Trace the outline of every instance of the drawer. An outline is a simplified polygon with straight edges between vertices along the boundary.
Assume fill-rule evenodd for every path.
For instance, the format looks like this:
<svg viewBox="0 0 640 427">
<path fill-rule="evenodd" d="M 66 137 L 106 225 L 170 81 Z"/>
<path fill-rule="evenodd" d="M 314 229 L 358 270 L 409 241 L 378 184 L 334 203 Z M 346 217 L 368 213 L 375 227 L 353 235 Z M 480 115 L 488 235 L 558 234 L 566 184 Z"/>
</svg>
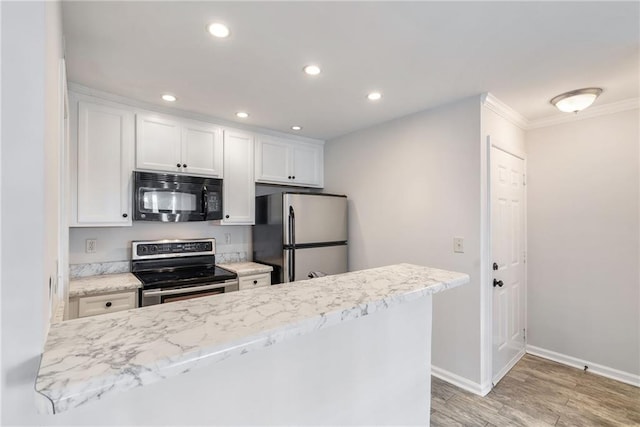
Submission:
<svg viewBox="0 0 640 427">
<path fill-rule="evenodd" d="M 253 289 L 254 288 L 263 287 L 271 285 L 271 278 L 269 273 L 265 273 L 263 274 L 253 275 L 249 276 L 239 277 L 239 290 Z"/>
<path fill-rule="evenodd" d="M 136 306 L 136 299 L 137 293 L 133 291 L 131 292 L 126 292 L 102 295 L 83 297 L 79 298 L 78 305 L 78 317 L 84 317 L 120 311 L 135 308 Z"/>
</svg>

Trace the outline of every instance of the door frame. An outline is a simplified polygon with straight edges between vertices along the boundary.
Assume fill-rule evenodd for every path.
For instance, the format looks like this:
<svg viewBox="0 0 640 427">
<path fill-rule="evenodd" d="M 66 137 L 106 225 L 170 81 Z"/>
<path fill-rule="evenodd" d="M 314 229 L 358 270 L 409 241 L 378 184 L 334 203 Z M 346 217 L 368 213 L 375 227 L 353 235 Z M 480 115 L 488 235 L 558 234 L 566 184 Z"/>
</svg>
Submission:
<svg viewBox="0 0 640 427">
<path fill-rule="evenodd" d="M 528 248 L 527 201 L 527 161 L 525 153 L 510 146 L 488 134 L 483 149 L 485 159 L 481 182 L 481 196 L 482 214 L 481 239 L 482 243 L 481 252 L 481 294 L 481 381 L 482 395 L 486 395 L 494 387 L 493 378 L 493 304 L 492 269 L 490 268 L 492 257 L 491 197 L 492 193 L 491 170 L 492 164 L 491 157 L 493 147 L 522 160 L 525 178 L 523 195 L 524 201 L 524 250 L 525 254 L 523 286 L 524 298 L 524 328 L 528 330 L 527 317 L 527 286 L 528 266 L 526 260 Z M 523 351 L 526 353 L 527 340 Z"/>
</svg>

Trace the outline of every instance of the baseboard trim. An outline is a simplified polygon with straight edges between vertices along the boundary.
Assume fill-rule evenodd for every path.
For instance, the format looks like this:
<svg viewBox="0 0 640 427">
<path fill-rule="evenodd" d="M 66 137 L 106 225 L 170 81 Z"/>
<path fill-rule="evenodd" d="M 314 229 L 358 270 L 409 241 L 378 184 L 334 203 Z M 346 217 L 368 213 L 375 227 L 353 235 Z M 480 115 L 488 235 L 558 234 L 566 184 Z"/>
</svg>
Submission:
<svg viewBox="0 0 640 427">
<path fill-rule="evenodd" d="M 635 386 L 640 388 L 640 376 L 605 366 L 581 359 L 559 353 L 549 350 L 534 346 L 528 345 L 526 347 L 526 352 L 532 355 L 547 359 L 576 368 L 583 369 L 585 365 L 588 366 L 588 371 L 594 374 L 602 376 Z"/>
<path fill-rule="evenodd" d="M 517 363 L 526 353 L 525 349 L 524 347 L 521 351 L 516 354 L 512 360 L 508 362 L 506 366 L 496 375 L 493 378 L 493 384 L 497 384 Z"/>
<path fill-rule="evenodd" d="M 486 396 L 491 390 L 491 382 L 484 385 L 477 383 L 443 369 L 432 365 L 431 371 L 432 375 L 440 379 L 479 396 Z"/>
</svg>

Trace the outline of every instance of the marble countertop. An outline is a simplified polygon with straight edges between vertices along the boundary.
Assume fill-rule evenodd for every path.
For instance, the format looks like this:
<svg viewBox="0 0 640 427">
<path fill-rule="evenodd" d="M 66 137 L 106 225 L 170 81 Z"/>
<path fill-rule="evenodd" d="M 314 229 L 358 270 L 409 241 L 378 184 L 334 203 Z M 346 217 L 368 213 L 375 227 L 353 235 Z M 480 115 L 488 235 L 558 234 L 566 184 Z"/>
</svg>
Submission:
<svg viewBox="0 0 640 427">
<path fill-rule="evenodd" d="M 218 264 L 218 266 L 233 272 L 241 277 L 250 275 L 268 273 L 273 271 L 273 267 L 266 265 L 253 262 L 240 262 L 236 263 L 228 263 Z"/>
<path fill-rule="evenodd" d="M 408 264 L 407 263 L 255 289 L 251 292 L 235 292 L 72 320 L 51 325 L 36 382 L 36 390 L 50 400 L 53 406 L 46 411 L 58 413 L 107 396 L 207 366 L 222 360 L 340 323 L 470 282 L 469 275 Z"/>
<path fill-rule="evenodd" d="M 115 292 L 135 290 L 142 286 L 141 282 L 132 273 L 124 273 L 120 274 L 110 274 L 82 277 L 70 280 L 69 293 L 69 298 L 87 296 Z"/>
</svg>

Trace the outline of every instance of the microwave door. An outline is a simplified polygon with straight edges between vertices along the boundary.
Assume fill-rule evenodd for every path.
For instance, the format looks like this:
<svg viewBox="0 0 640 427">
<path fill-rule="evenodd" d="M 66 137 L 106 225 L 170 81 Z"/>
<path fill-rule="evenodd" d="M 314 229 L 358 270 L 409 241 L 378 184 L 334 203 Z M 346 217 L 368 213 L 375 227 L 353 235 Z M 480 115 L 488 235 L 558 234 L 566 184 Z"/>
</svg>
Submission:
<svg viewBox="0 0 640 427">
<path fill-rule="evenodd" d="M 174 185 L 156 186 L 140 186 L 137 190 L 137 199 L 136 219 L 170 222 L 178 222 L 200 220 L 204 220 L 204 214 L 202 198 L 200 187 L 186 184 L 172 184 Z"/>
</svg>

